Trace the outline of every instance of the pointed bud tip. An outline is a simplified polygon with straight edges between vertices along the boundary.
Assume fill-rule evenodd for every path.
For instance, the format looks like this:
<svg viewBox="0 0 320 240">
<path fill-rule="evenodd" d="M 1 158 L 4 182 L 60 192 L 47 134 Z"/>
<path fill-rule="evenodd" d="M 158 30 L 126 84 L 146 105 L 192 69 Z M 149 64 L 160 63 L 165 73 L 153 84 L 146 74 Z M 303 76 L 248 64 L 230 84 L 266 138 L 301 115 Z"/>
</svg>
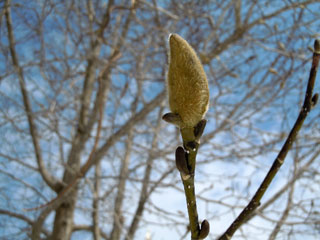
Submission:
<svg viewBox="0 0 320 240">
<path fill-rule="evenodd" d="M 169 42 L 172 38 L 174 38 L 179 34 L 174 33 L 170 33 L 168 38 Z"/>
<path fill-rule="evenodd" d="M 169 37 L 168 39 L 170 46 L 174 43 L 180 43 L 181 45 L 181 42 L 185 41 L 181 36 L 175 33 L 171 33 L 170 35 L 169 33 Z"/>
<path fill-rule="evenodd" d="M 171 45 L 171 42 L 174 38 L 175 37 L 175 33 L 170 33 L 168 39 L 168 40 Z"/>
</svg>

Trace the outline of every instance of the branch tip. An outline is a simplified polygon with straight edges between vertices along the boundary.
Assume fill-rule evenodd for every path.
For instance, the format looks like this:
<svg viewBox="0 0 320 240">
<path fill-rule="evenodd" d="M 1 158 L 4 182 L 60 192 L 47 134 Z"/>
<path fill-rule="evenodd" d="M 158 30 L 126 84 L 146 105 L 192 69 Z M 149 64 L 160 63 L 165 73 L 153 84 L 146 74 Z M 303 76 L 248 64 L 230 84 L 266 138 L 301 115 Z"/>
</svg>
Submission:
<svg viewBox="0 0 320 240">
<path fill-rule="evenodd" d="M 304 99 L 303 110 L 304 111 L 300 111 L 299 115 L 277 157 L 274 161 L 269 171 L 258 189 L 247 206 L 238 216 L 233 222 L 223 235 L 219 237 L 219 240 L 223 240 L 230 239 L 238 228 L 243 224 L 248 221 L 249 218 L 260 204 L 260 199 L 264 196 L 265 192 L 270 185 L 282 165 L 298 134 L 307 116 L 307 114 L 310 110 L 310 107 L 314 107 L 318 100 L 319 94 L 317 93 L 312 96 L 312 93 L 314 88 L 320 54 L 320 41 L 315 39 L 314 46 L 314 51 L 312 64 L 306 92 Z"/>
</svg>

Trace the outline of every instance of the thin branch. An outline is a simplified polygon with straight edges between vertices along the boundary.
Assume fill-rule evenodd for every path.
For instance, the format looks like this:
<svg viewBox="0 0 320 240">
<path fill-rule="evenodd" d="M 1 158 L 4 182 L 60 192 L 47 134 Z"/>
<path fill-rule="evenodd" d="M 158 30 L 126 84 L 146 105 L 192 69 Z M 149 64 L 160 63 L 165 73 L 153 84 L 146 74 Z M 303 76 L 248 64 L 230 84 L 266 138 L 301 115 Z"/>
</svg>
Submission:
<svg viewBox="0 0 320 240">
<path fill-rule="evenodd" d="M 67 186 L 53 199 L 49 202 L 43 205 L 28 210 L 36 210 L 45 207 L 50 207 L 51 210 L 55 209 L 63 202 L 65 195 L 72 190 L 74 186 L 76 186 L 79 180 L 88 172 L 90 168 L 102 158 L 102 155 L 98 157 L 99 160 L 96 160 L 96 153 L 102 122 L 102 116 L 105 103 L 104 99 L 109 86 L 108 81 L 101 80 L 106 73 L 109 78 L 109 76 L 112 64 L 122 55 L 119 50 L 124 40 L 129 28 L 129 25 L 134 13 L 134 9 L 131 9 L 130 13 L 125 22 L 122 33 L 109 59 L 109 63 L 101 72 L 99 78 L 99 87 L 91 118 L 87 123 L 86 117 L 88 110 L 86 104 L 83 105 L 80 112 L 80 116 L 77 134 L 80 135 L 75 137 L 73 145 L 69 155 L 79 155 L 81 150 L 86 141 L 95 122 L 95 119 L 99 112 L 98 129 L 93 148 L 86 162 L 69 182 Z M 105 18 L 98 33 L 98 39 L 93 44 L 93 48 L 97 54 L 98 48 L 100 51 L 101 40 L 104 28 L 107 26 L 110 12 L 110 5 L 114 1 L 110 1 L 108 5 Z M 91 84 L 91 78 L 95 76 L 89 72 L 93 71 L 91 59 L 88 62 L 87 73 L 85 81 Z M 89 97 L 89 96 L 85 89 L 82 101 L 86 101 Z M 80 157 L 69 157 L 69 159 L 77 160 Z M 108 144 L 105 149 L 108 150 L 111 145 Z M 84 89 L 88 87 L 85 82 Z M 67 164 L 72 165 L 72 161 Z M 54 204 L 55 206 L 49 206 Z"/>
<path fill-rule="evenodd" d="M 123 158 L 121 162 L 120 168 L 119 179 L 117 186 L 117 193 L 115 198 L 113 216 L 113 225 L 110 236 L 110 239 L 115 240 L 119 240 L 121 235 L 121 231 L 123 230 L 124 219 L 123 217 L 122 210 L 123 202 L 125 194 L 125 188 L 128 174 L 130 159 L 130 155 L 132 151 L 132 147 L 134 134 L 133 133 L 133 129 L 131 129 L 128 133 L 127 139 L 126 142 L 126 148 L 125 146 L 126 151 Z"/>
<path fill-rule="evenodd" d="M 4 209 L 0 209 L 0 215 L 5 215 L 13 217 L 21 220 L 29 224 L 30 225 L 34 224 L 33 223 L 33 221 L 24 215 L 12 212 Z"/>
<path fill-rule="evenodd" d="M 20 66 L 15 47 L 15 41 L 12 24 L 10 5 L 10 0 L 6 0 L 5 5 L 5 15 L 8 34 L 9 48 L 12 60 L 13 65 L 18 77 L 19 81 L 20 89 L 23 99 L 24 106 L 28 121 L 30 133 L 33 143 L 36 158 L 40 173 L 42 177 L 48 186 L 56 192 L 62 187 L 62 183 L 58 181 L 55 177 L 50 174 L 45 167 L 40 146 L 38 137 L 38 133 L 33 116 L 31 104 L 29 99 L 28 92 L 26 88 L 25 80 L 22 68 Z"/>
<path fill-rule="evenodd" d="M 152 101 L 145 105 L 143 109 L 132 117 L 132 118 L 127 121 L 127 123 L 111 136 L 108 139 L 105 144 L 96 151 L 92 152 L 91 158 L 89 155 L 88 160 L 84 166 L 80 169 L 81 176 L 76 176 L 72 182 L 62 191 L 58 195 L 57 197 L 53 199 L 49 202 L 41 206 L 35 208 L 25 209 L 29 211 L 37 210 L 42 208 L 47 207 L 46 211 L 43 212 L 43 218 L 53 210 L 57 208 L 65 199 L 68 194 L 76 184 L 80 178 L 80 177 L 85 175 L 92 165 L 93 165 L 100 161 L 104 155 L 113 144 L 120 138 L 124 135 L 138 122 L 145 118 L 147 114 L 151 112 L 160 102 L 164 100 L 165 96 L 165 91 L 163 91 L 155 97 Z M 39 216 L 39 225 L 42 220 Z"/>
<path fill-rule="evenodd" d="M 247 222 L 251 220 L 252 218 L 261 213 L 273 203 L 284 193 L 290 188 L 290 186 L 294 184 L 306 171 L 315 160 L 316 160 L 320 153 L 320 151 L 316 151 L 318 152 L 315 152 L 308 162 L 303 165 L 303 166 L 299 168 L 292 178 L 276 193 L 256 211 L 250 215 L 248 219 L 246 220 Z"/>
<path fill-rule="evenodd" d="M 127 240 L 133 239 L 134 237 L 135 232 L 136 232 L 143 213 L 145 206 L 146 203 L 150 195 L 150 192 L 148 195 L 148 187 L 150 183 L 150 179 L 153 165 L 153 161 L 155 158 L 154 154 L 152 153 L 153 149 L 155 149 L 158 142 L 158 134 L 160 130 L 161 126 L 161 118 L 163 110 L 162 106 L 159 111 L 158 119 L 156 125 L 152 142 L 151 147 L 146 165 L 143 181 L 142 187 L 140 193 L 139 202 L 132 220 L 128 231 L 125 238 Z"/>
<path fill-rule="evenodd" d="M 218 240 L 228 240 L 232 237 L 235 232 L 247 219 L 257 208 L 260 204 L 260 201 L 270 184 L 284 162 L 285 158 L 297 136 L 308 114 L 315 105 L 317 104 L 318 94 L 313 95 L 313 91 L 315 83 L 316 75 L 320 57 L 320 44 L 319 40 L 315 40 L 314 46 L 315 50 L 313 56 L 312 66 L 310 72 L 304 103 L 299 114 L 299 115 L 282 148 L 265 178 L 250 202 L 249 203 L 240 214 L 223 235 Z"/>
<path fill-rule="evenodd" d="M 73 232 L 78 231 L 91 231 L 89 232 L 93 231 L 94 227 L 95 226 L 87 225 L 74 225 L 72 230 Z M 103 239 L 109 239 L 108 235 L 104 232 L 103 232 L 101 228 L 99 228 L 100 234 Z"/>
<path fill-rule="evenodd" d="M 314 3 L 314 0 L 308 0 L 308 1 L 293 3 L 290 5 L 285 6 L 282 8 L 274 12 L 252 21 L 252 22 L 245 25 L 245 24 L 239 25 L 242 27 L 240 28 L 235 28 L 233 33 L 227 38 L 222 41 L 224 42 L 219 43 L 212 48 L 209 52 L 210 53 L 204 53 L 200 54 L 201 62 L 204 64 L 209 64 L 212 59 L 216 56 L 217 56 L 225 50 L 233 43 L 237 41 L 247 32 L 255 26 L 263 23 L 267 20 L 272 18 L 278 15 L 291 9 L 304 7 L 310 4 Z M 247 17 L 251 16 L 250 11 L 250 9 Z M 244 22 L 249 22 L 248 17 Z M 253 9 L 254 5 L 254 4 L 250 5 Z"/>
<path fill-rule="evenodd" d="M 242 28 L 241 13 L 241 6 L 242 2 L 241 0 L 237 0 L 237 2 L 236 0 L 234 4 L 235 20 L 235 27 L 236 29 L 240 29 Z"/>
<path fill-rule="evenodd" d="M 282 214 L 281 218 L 280 219 L 277 223 L 274 229 L 270 235 L 269 238 L 269 240 L 275 240 L 282 226 L 289 215 L 290 209 L 292 206 L 292 202 L 294 190 L 294 184 L 293 184 L 290 189 L 288 196 L 287 205 L 285 209 Z"/>
<path fill-rule="evenodd" d="M 143 3 L 149 7 L 151 8 L 149 9 L 154 9 L 158 11 L 159 12 L 160 12 L 174 20 L 179 20 L 179 16 L 176 15 L 168 11 L 168 10 L 158 6 L 153 5 L 147 1 L 143 0 L 139 0 L 139 2 Z"/>
<path fill-rule="evenodd" d="M 101 183 L 101 164 L 102 163 L 98 162 L 95 167 L 94 185 L 93 200 L 93 209 L 92 213 L 93 225 L 93 236 L 94 240 L 99 240 L 101 239 L 101 235 L 99 225 L 99 195 Z"/>
<path fill-rule="evenodd" d="M 32 239 L 39 239 L 39 234 L 42 226 L 45 220 L 50 213 L 52 211 L 58 208 L 63 201 L 65 201 L 65 200 L 68 195 L 67 193 L 71 191 L 76 184 L 77 184 L 79 180 L 83 175 L 81 171 L 74 178 L 69 185 L 65 187 L 62 191 L 60 191 L 56 198 L 53 199 L 47 203 L 38 207 L 30 209 L 27 209 L 28 211 L 42 209 L 40 208 L 46 207 L 39 216 L 37 220 L 33 225 L 32 232 Z M 103 115 L 103 109 L 101 104 L 100 111 L 98 125 L 97 132 L 93 148 L 88 158 L 88 162 L 90 162 L 93 155 L 97 148 L 100 137 Z"/>
<path fill-rule="evenodd" d="M 20 220 L 25 222 L 31 226 L 34 224 L 34 221 L 22 214 L 21 214 L 6 210 L 7 209 L 0 209 L 0 215 L 3 215 L 12 217 Z M 44 233 L 47 237 L 48 236 L 51 234 L 49 232 L 42 228 L 41 230 L 40 228 L 40 232 Z"/>
<path fill-rule="evenodd" d="M 162 92 L 157 95 L 154 99 L 145 105 L 143 109 L 130 118 L 122 127 L 111 136 L 107 139 L 107 140 L 96 152 L 92 162 L 91 162 L 89 167 L 96 162 L 100 161 L 101 159 L 113 144 L 121 137 L 127 134 L 128 131 L 138 122 L 144 119 L 146 116 L 148 114 L 165 99 L 166 94 L 164 90 Z M 85 169 L 81 170 L 81 171 L 86 173 L 88 171 Z"/>
<path fill-rule="evenodd" d="M 87 126 L 88 117 L 88 113 L 91 100 L 92 90 L 93 92 L 93 86 L 96 78 L 95 76 L 97 67 L 96 62 L 97 57 L 100 53 L 101 45 L 102 45 L 103 33 L 107 27 L 109 23 L 110 16 L 112 7 L 114 0 L 108 2 L 108 5 L 106 9 L 106 13 L 104 14 L 102 22 L 97 32 L 97 38 L 92 41 L 91 46 L 91 50 L 92 54 L 88 60 L 88 65 L 86 70 L 86 74 L 83 87 L 83 91 L 81 99 L 81 105 L 79 122 L 78 129 L 79 131 L 89 133 L 91 130 L 92 126 L 96 119 L 90 115 L 91 121 L 91 126 L 89 123 Z M 113 58 L 118 54 L 115 54 L 110 57 L 109 62 L 112 62 Z M 106 70 L 102 71 L 103 72 L 109 70 L 111 64 L 107 64 Z M 87 140 L 83 139 L 84 143 Z"/>
<path fill-rule="evenodd" d="M 53 199 L 47 203 L 38 207 L 30 209 L 25 209 L 28 210 L 28 211 L 42 209 L 40 208 L 47 207 L 55 202 L 63 203 L 64 198 L 61 197 L 63 196 L 68 192 L 78 183 L 79 179 L 85 175 L 84 170 L 88 170 L 88 166 L 92 161 L 93 156 L 97 148 L 100 137 L 102 125 L 103 115 L 104 111 L 103 110 L 103 106 L 105 106 L 101 104 L 99 108 L 99 117 L 97 131 L 94 144 L 87 161 L 71 182 L 61 191 L 59 193 L 56 198 Z M 57 206 L 52 208 L 52 210 L 56 208 L 59 204 L 56 203 Z M 100 81 L 99 84 L 100 86 Z"/>
<path fill-rule="evenodd" d="M 30 184 L 26 182 L 22 179 L 17 177 L 16 174 L 10 173 L 5 171 L 1 169 L 0 168 L 0 173 L 1 173 L 8 176 L 9 177 L 15 181 L 16 181 L 22 184 L 23 186 L 24 184 L 24 188 L 26 188 L 30 189 L 35 192 L 38 196 L 38 199 L 42 198 L 43 199 L 46 201 L 47 200 L 46 196 L 44 196 L 42 192 L 37 189 L 37 188 L 32 185 L 34 184 Z"/>
</svg>

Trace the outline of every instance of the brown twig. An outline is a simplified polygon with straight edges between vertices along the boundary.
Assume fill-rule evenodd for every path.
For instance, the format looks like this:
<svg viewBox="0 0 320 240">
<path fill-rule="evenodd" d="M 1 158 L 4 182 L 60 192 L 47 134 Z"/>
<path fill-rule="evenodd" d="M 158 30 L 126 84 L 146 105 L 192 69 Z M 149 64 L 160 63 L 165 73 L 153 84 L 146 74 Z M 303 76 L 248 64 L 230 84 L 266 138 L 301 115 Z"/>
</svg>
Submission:
<svg viewBox="0 0 320 240">
<path fill-rule="evenodd" d="M 188 179 L 185 179 L 181 173 L 181 179 L 183 183 L 186 199 L 188 212 L 191 235 L 191 239 L 198 239 L 198 237 L 200 230 L 196 201 L 195 191 L 194 180 L 194 174 L 193 172 Z M 195 165 L 197 152 L 198 148 L 198 144 L 195 149 L 187 155 L 188 160 L 190 163 Z"/>
<path fill-rule="evenodd" d="M 196 201 L 195 189 L 194 180 L 196 163 L 196 159 L 197 153 L 199 146 L 199 140 L 201 136 L 206 125 L 206 120 L 202 119 L 197 125 L 194 129 L 190 131 L 181 129 L 181 133 L 183 141 L 183 148 L 179 146 L 176 150 L 175 159 L 176 157 L 176 166 L 180 173 L 182 182 L 183 183 L 186 200 L 189 219 L 189 228 L 191 232 L 191 240 L 205 239 L 209 233 L 210 228 L 209 223 L 206 219 L 199 225 L 198 215 Z M 191 135 L 191 139 L 195 137 L 196 141 L 189 141 Z"/>
<path fill-rule="evenodd" d="M 315 83 L 316 75 L 320 57 L 320 41 L 315 39 L 313 58 L 307 88 L 303 105 L 301 109 L 298 117 L 285 142 L 268 173 L 262 183 L 249 203 L 221 237 L 220 236 L 219 240 L 227 240 L 231 239 L 236 230 L 244 223 L 257 208 L 260 204 L 260 201 L 270 184 L 284 162 L 285 158 L 297 136 L 308 114 L 311 110 L 316 104 L 318 99 L 318 93 L 313 95 L 313 91 Z"/>
</svg>

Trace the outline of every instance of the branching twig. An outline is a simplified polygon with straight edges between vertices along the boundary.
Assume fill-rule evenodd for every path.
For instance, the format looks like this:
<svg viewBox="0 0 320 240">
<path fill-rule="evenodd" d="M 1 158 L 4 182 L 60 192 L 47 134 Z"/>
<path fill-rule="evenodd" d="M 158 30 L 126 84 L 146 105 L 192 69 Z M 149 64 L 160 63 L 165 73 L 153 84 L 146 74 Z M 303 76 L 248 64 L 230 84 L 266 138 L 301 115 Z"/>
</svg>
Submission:
<svg viewBox="0 0 320 240">
<path fill-rule="evenodd" d="M 287 154 L 291 148 L 302 126 L 304 121 L 311 110 L 316 104 L 318 99 L 318 93 L 313 95 L 313 91 L 315 83 L 316 75 L 320 57 L 320 41 L 315 39 L 314 47 L 314 51 L 312 65 L 308 82 L 304 103 L 297 119 L 288 137 L 265 178 L 250 202 L 226 231 L 218 240 L 227 240 L 231 238 L 235 232 L 247 219 L 257 208 L 260 204 L 260 201 L 270 184 L 273 179 L 279 170 L 283 163 Z"/>
<path fill-rule="evenodd" d="M 148 155 L 148 159 L 146 162 L 146 166 L 144 174 L 143 181 L 140 193 L 140 195 L 137 208 L 129 226 L 125 239 L 127 240 L 129 239 L 133 239 L 136 231 L 137 231 L 139 223 L 142 218 L 142 215 L 145 208 L 145 206 L 150 195 L 152 191 L 152 187 L 148 192 L 149 185 L 150 183 L 150 179 L 153 167 L 153 162 L 155 158 L 154 154 L 153 154 L 152 150 L 156 148 L 156 146 L 158 143 L 158 138 L 159 132 L 161 128 L 161 122 L 160 122 L 163 110 L 163 106 L 161 106 L 159 110 L 159 114 L 157 122 L 155 128 L 155 130 L 151 146 L 152 146 L 150 151 Z M 157 181 L 158 183 L 162 181 Z"/>
<path fill-rule="evenodd" d="M 64 198 L 63 197 L 67 192 L 71 191 L 71 190 L 86 173 L 88 170 L 92 161 L 94 155 L 96 151 L 100 137 L 101 130 L 103 117 L 103 105 L 102 103 L 99 107 L 99 117 L 96 136 L 95 137 L 94 145 L 90 153 L 87 161 L 86 162 L 71 182 L 54 198 L 45 204 L 42 205 L 34 208 L 28 209 L 25 210 L 31 211 L 40 209 L 46 207 L 55 203 L 52 207 L 52 209 L 54 209 L 63 202 Z M 59 200 L 60 198 L 60 201 L 56 201 Z M 99 85 L 101 84 L 100 82 Z"/>
</svg>

